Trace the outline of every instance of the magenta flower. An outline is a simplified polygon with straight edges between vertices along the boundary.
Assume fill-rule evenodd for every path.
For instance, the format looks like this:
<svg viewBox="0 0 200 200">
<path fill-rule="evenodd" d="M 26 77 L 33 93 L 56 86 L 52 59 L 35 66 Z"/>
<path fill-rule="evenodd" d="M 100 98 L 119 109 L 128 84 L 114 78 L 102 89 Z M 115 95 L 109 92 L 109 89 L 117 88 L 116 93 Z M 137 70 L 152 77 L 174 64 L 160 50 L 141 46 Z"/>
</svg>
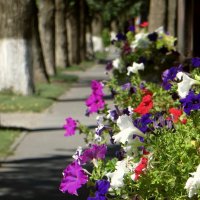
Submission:
<svg viewBox="0 0 200 200">
<path fill-rule="evenodd" d="M 91 83 L 92 94 L 91 94 L 85 102 L 85 103 L 88 108 L 86 114 L 88 115 L 92 113 L 95 113 L 104 108 L 105 104 L 104 100 L 103 99 L 104 94 L 102 88 L 103 90 L 103 85 L 99 82 L 95 80 L 94 79 Z"/>
<path fill-rule="evenodd" d="M 84 172 L 82 167 L 76 162 L 74 162 L 72 163 L 66 167 L 66 168 L 63 172 L 63 178 L 60 185 L 60 191 L 64 192 L 62 193 L 68 192 L 70 194 L 77 195 L 78 197 L 77 190 L 78 189 L 88 181 L 88 177 L 85 172 Z"/>
<path fill-rule="evenodd" d="M 77 124 L 75 120 L 70 117 L 68 118 L 66 118 L 66 124 L 62 127 L 65 128 L 66 132 L 64 135 L 65 136 L 69 136 L 74 135 L 76 130 Z"/>
<path fill-rule="evenodd" d="M 103 86 L 102 83 L 99 82 L 95 80 L 92 80 L 91 84 L 91 88 L 94 94 L 95 93 L 97 95 L 104 96 L 103 90 Z"/>
<path fill-rule="evenodd" d="M 101 145 L 93 144 L 91 148 L 85 150 L 82 155 L 81 157 L 81 161 L 83 165 L 84 164 L 91 161 L 91 160 L 96 159 L 104 159 L 105 157 L 105 153 L 106 155 L 107 148 L 105 144 Z"/>
</svg>

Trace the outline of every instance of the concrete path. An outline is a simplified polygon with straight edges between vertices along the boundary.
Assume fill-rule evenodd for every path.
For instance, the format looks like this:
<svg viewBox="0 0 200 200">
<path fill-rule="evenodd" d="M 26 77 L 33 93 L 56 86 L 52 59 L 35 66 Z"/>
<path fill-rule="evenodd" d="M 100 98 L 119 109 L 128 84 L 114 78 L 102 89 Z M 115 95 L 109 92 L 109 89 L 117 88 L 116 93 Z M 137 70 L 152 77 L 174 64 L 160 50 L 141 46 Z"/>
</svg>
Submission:
<svg viewBox="0 0 200 200">
<path fill-rule="evenodd" d="M 66 117 L 70 116 L 78 120 L 83 124 L 91 126 L 96 125 L 95 115 L 88 118 L 84 115 L 86 108 L 84 102 L 90 93 L 90 81 L 94 79 L 98 80 L 102 80 L 106 78 L 103 65 L 98 65 L 85 72 L 73 72 L 80 77 L 80 81 L 78 83 L 74 84 L 70 91 L 61 96 L 48 110 L 41 114 L 33 114 L 35 113 L 25 114 L 20 113 L 12 114 L 0 114 L 1 124 L 5 125 L 23 127 L 32 130 L 22 135 L 22 136 L 15 146 L 16 148 L 13 155 L 9 156 L 5 161 L 3 161 L 0 170 L 0 199 L 5 200 L 52 200 L 72 199 L 73 200 L 85 200 L 87 195 L 85 190 L 80 191 L 80 197 L 72 197 L 62 193 L 58 190 L 61 178 L 62 171 L 71 160 L 71 157 L 78 146 L 85 146 L 82 135 L 76 135 L 68 138 L 64 137 L 64 131 L 62 127 L 65 122 Z"/>
</svg>

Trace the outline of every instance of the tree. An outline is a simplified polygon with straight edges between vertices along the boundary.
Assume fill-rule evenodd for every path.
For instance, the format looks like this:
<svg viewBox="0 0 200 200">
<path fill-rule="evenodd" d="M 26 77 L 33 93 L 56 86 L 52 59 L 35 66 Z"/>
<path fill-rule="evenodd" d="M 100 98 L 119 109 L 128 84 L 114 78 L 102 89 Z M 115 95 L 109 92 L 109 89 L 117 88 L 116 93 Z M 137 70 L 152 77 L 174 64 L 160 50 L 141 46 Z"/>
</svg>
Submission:
<svg viewBox="0 0 200 200">
<path fill-rule="evenodd" d="M 165 0 L 151 0 L 150 3 L 149 20 L 149 31 L 151 32 L 158 28 L 162 26 L 165 26 L 166 22 L 166 13 L 167 9 L 166 4 L 167 1 Z"/>
<path fill-rule="evenodd" d="M 66 67 L 69 65 L 68 60 L 67 43 L 67 39 L 66 22 L 66 18 L 65 20 L 66 12 L 66 1 L 64 0 L 55 0 L 56 10 L 55 16 L 56 24 L 55 22 L 56 28 L 56 66 L 62 67 Z"/>
<path fill-rule="evenodd" d="M 56 74 L 55 59 L 55 4 L 54 0 L 43 0 L 39 1 L 39 28 L 41 37 L 43 53 L 44 54 L 45 62 L 48 74 L 50 75 L 54 75 Z"/>
<path fill-rule="evenodd" d="M 33 19 L 33 24 L 32 28 L 33 34 L 32 46 L 33 54 L 33 72 L 34 82 L 50 82 L 49 77 L 47 73 L 44 59 L 40 37 L 39 31 L 38 14 L 38 9 L 34 0 L 33 2 L 33 14 L 34 12 Z"/>
<path fill-rule="evenodd" d="M 0 90 L 11 89 L 12 91 L 20 93 L 24 95 L 28 95 L 34 92 L 32 74 L 32 53 L 31 49 L 32 31 L 32 19 L 33 11 L 32 0 L 1 0 L 0 3 L 0 65 Z"/>
</svg>

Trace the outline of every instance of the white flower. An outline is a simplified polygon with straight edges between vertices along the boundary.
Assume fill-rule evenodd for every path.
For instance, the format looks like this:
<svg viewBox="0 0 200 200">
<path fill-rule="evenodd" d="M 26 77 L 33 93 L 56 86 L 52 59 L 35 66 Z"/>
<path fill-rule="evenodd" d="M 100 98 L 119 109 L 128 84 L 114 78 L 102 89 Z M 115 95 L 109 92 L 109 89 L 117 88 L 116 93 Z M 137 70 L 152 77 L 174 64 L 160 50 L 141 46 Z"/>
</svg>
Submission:
<svg viewBox="0 0 200 200">
<path fill-rule="evenodd" d="M 144 64 L 142 63 L 138 64 L 140 63 L 133 62 L 132 66 L 130 66 L 126 69 L 128 70 L 127 75 L 129 76 L 131 72 L 133 73 L 137 73 L 139 69 L 140 70 L 144 70 Z"/>
<path fill-rule="evenodd" d="M 74 160 L 78 161 L 79 165 L 80 163 L 80 157 L 82 153 L 82 148 L 83 147 L 79 146 L 76 151 L 74 155 L 71 157 L 75 159 Z"/>
<path fill-rule="evenodd" d="M 116 189 L 120 187 L 123 187 L 124 185 L 123 179 L 124 175 L 132 171 L 136 167 L 138 163 L 135 163 L 131 162 L 131 157 L 128 156 L 128 157 L 121 161 L 118 161 L 116 164 L 115 169 L 116 169 L 115 171 L 111 173 L 107 173 L 106 176 L 110 179 L 110 183 L 111 189 L 110 189 L 112 192 L 112 189 Z"/>
<path fill-rule="evenodd" d="M 117 58 L 116 59 L 112 61 L 112 64 L 115 69 L 119 69 L 120 64 L 120 60 L 121 59 Z"/>
<path fill-rule="evenodd" d="M 178 87 L 177 91 L 179 95 L 181 98 L 185 98 L 187 96 L 192 85 L 197 84 L 199 84 L 199 82 L 189 77 L 189 76 L 182 72 L 178 72 L 176 76 L 176 78 L 177 78 L 182 81 L 178 83 Z"/>
<path fill-rule="evenodd" d="M 120 188 L 118 187 L 123 187 L 124 184 L 123 179 L 124 175 L 124 171 L 120 169 L 116 170 L 114 172 L 106 174 L 106 175 L 110 180 L 110 186 L 115 189 Z"/>
<path fill-rule="evenodd" d="M 135 40 L 133 41 L 132 42 L 130 46 L 134 52 L 135 48 L 139 47 L 137 48 L 147 48 L 151 42 L 149 40 L 147 37 L 147 34 L 143 33 L 139 33 L 135 35 Z"/>
<path fill-rule="evenodd" d="M 129 141 L 129 143 L 131 143 L 133 139 L 132 138 L 134 134 L 140 136 L 144 137 L 145 135 L 138 129 L 134 126 L 132 120 L 129 116 L 125 115 L 121 115 L 123 116 L 119 116 L 119 118 L 117 120 L 117 125 L 119 126 L 120 130 L 120 132 L 112 137 L 116 143 L 120 143 L 124 144 Z"/>
<path fill-rule="evenodd" d="M 198 194 L 198 190 L 200 193 L 200 165 L 197 167 L 197 171 L 192 173 L 189 173 L 193 176 L 188 179 L 184 188 L 186 189 L 188 193 L 188 197 L 190 198 L 196 194 Z"/>
<path fill-rule="evenodd" d="M 158 28 L 154 31 L 160 34 L 163 34 L 164 32 L 164 27 L 162 26 Z"/>
</svg>

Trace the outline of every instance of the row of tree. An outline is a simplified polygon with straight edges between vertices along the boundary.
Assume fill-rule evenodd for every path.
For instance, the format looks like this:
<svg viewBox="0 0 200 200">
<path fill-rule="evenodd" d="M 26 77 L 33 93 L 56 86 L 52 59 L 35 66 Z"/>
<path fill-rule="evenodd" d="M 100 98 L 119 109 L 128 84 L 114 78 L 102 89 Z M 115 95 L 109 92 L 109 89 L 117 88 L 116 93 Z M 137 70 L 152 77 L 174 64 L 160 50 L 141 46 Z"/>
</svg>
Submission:
<svg viewBox="0 0 200 200">
<path fill-rule="evenodd" d="M 0 3 L 0 90 L 11 89 L 15 92 L 27 95 L 34 93 L 34 83 L 38 81 L 50 82 L 49 76 L 55 75 L 57 67 L 67 67 L 74 63 L 78 64 L 87 57 L 86 33 L 100 35 L 103 27 L 110 27 L 113 21 L 120 21 L 122 28 L 124 22 L 133 15 L 137 15 L 142 5 L 146 5 L 144 0 L 112 0 L 108 1 L 104 0 L 100 1 L 96 0 L 8 0 L 1 0 Z M 92 42 L 91 47 L 92 50 Z"/>
</svg>

